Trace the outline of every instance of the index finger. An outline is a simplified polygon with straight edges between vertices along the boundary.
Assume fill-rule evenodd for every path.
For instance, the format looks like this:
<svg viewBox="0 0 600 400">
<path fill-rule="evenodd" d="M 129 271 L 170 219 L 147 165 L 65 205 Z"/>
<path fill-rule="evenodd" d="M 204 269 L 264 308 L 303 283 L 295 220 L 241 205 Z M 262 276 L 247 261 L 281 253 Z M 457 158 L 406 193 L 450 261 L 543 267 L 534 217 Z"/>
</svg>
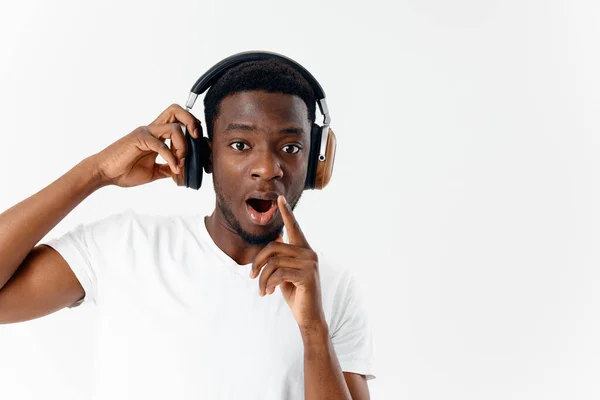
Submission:
<svg viewBox="0 0 600 400">
<path fill-rule="evenodd" d="M 310 246 L 299 225 L 291 209 L 291 206 L 287 202 L 284 196 L 280 195 L 277 200 L 278 206 L 283 219 L 284 224 L 287 232 L 290 244 L 306 248 L 310 248 Z"/>
<path fill-rule="evenodd" d="M 200 122 L 194 115 L 177 104 L 172 104 L 157 117 L 150 125 L 163 124 L 178 122 L 184 125 L 189 133 L 195 138 L 198 138 L 201 127 Z"/>
</svg>

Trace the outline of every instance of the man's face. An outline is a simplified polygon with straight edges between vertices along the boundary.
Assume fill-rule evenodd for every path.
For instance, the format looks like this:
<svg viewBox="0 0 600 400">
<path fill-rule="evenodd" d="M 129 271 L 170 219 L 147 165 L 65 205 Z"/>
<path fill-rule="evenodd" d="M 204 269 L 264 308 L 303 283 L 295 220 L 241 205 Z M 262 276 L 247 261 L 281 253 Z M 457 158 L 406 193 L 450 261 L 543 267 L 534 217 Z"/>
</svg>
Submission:
<svg viewBox="0 0 600 400">
<path fill-rule="evenodd" d="M 277 207 L 276 196 L 283 194 L 293 208 L 298 202 L 305 184 L 310 146 L 310 126 L 306 104 L 298 96 L 260 91 L 238 92 L 223 99 L 220 105 L 220 112 L 214 123 L 212 146 L 213 180 L 217 199 L 217 207 L 229 228 L 235 231 L 249 244 L 265 244 L 273 240 L 281 233 L 283 222 Z"/>
</svg>

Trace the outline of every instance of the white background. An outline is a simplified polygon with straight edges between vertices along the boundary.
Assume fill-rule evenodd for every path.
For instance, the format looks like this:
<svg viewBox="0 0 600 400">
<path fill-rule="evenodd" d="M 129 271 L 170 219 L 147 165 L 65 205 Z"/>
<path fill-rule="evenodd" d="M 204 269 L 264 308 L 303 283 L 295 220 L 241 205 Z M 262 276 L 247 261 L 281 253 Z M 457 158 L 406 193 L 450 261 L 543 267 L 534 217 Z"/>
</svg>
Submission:
<svg viewBox="0 0 600 400">
<path fill-rule="evenodd" d="M 358 272 L 373 325 L 377 379 L 369 383 L 373 399 L 600 399 L 600 232 L 599 228 L 600 74 L 600 7 L 597 1 L 456 0 L 287 2 L 277 1 L 96 1 L 25 1 L 0 2 L 0 207 L 2 211 L 43 188 L 87 156 L 97 152 L 140 125 L 148 124 L 170 103 L 184 104 L 190 87 L 205 70 L 223 58 L 239 51 L 262 49 L 283 53 L 302 63 L 319 79 L 327 94 L 334 129 L 339 141 L 334 177 L 326 191 L 306 193 L 296 211 L 300 223 L 313 246 L 327 252 Z M 0 327 L 0 398 L 5 399 L 83 399 L 89 394 L 94 306 L 83 306 L 29 322 Z M 46 236 L 52 238 L 83 222 L 90 222 L 129 207 L 148 213 L 209 213 L 215 203 L 210 179 L 198 193 L 164 180 L 134 189 L 106 188 L 93 194 Z M 203 117 L 201 100 L 192 111 Z"/>
</svg>

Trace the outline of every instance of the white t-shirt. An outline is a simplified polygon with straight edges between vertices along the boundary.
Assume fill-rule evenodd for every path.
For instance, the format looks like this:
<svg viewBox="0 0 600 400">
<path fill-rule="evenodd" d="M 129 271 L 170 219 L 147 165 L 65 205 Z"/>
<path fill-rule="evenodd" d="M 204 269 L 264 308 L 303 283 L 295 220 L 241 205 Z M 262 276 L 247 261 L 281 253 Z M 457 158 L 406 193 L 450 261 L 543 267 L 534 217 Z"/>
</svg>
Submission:
<svg viewBox="0 0 600 400">
<path fill-rule="evenodd" d="M 103 400 L 133 399 L 232 399 L 259 400 L 304 399 L 303 345 L 298 326 L 278 287 L 272 295 L 259 297 L 258 280 L 249 278 L 251 264 L 239 265 L 215 245 L 206 228 L 203 216 L 153 216 L 139 214 L 129 210 L 76 228 L 62 236 L 44 242 L 59 252 L 69 264 L 86 292 L 86 297 L 72 307 L 85 303 L 98 306 L 97 345 L 94 360 L 94 399 Z M 371 333 L 354 276 L 347 268 L 333 267 L 318 250 L 323 305 L 332 343 L 343 371 L 363 374 L 374 379 Z"/>
</svg>

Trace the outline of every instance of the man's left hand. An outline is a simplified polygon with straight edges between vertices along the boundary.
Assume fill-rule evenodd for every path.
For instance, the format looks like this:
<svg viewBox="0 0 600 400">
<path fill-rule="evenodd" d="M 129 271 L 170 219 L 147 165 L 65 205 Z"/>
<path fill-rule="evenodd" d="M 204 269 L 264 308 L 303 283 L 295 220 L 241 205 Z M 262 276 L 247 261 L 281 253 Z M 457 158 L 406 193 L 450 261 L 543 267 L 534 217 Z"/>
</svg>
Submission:
<svg viewBox="0 0 600 400">
<path fill-rule="evenodd" d="M 318 262 L 317 254 L 312 250 L 298 224 L 291 208 L 283 196 L 279 196 L 277 202 L 289 239 L 289 244 L 284 243 L 281 236 L 275 241 L 270 243 L 258 253 L 253 262 L 250 275 L 253 279 L 260 275 L 259 282 L 259 296 L 271 295 L 279 285 L 283 296 L 290 308 L 301 330 L 325 325 L 325 319 L 322 306 Z"/>
</svg>

